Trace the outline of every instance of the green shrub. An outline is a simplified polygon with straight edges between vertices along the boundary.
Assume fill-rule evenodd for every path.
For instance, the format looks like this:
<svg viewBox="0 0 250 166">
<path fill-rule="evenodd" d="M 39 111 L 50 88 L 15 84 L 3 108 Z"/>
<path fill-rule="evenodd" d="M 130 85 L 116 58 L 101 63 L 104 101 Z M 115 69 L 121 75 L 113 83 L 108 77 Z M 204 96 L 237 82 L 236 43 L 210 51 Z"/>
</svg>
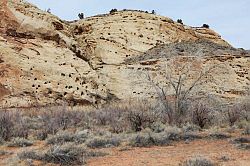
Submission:
<svg viewBox="0 0 250 166">
<path fill-rule="evenodd" d="M 63 134 L 58 134 L 48 138 L 46 141 L 47 144 L 63 144 L 67 142 L 74 142 L 74 135 L 71 133 L 61 133 Z"/>
<path fill-rule="evenodd" d="M 165 135 L 167 135 L 169 139 L 173 141 L 177 141 L 181 139 L 181 133 L 182 133 L 180 128 L 179 128 L 175 126 L 170 126 L 166 127 L 164 131 Z"/>
<path fill-rule="evenodd" d="M 38 160 L 42 160 L 42 155 L 38 154 L 34 151 L 24 151 L 20 153 L 19 152 L 18 157 L 21 159 L 29 159 Z"/>
<path fill-rule="evenodd" d="M 183 24 L 183 23 L 182 19 L 177 19 L 177 23 L 182 24 Z"/>
<path fill-rule="evenodd" d="M 188 124 L 185 124 L 182 128 L 184 132 L 190 132 L 199 131 L 202 129 L 200 127 L 194 124 L 186 123 Z"/>
<path fill-rule="evenodd" d="M 79 13 L 78 15 L 79 19 L 84 19 L 84 14 L 83 13 Z"/>
<path fill-rule="evenodd" d="M 118 11 L 117 9 L 111 9 L 110 12 L 110 14 L 112 14 Z"/>
<path fill-rule="evenodd" d="M 150 132 L 146 133 L 140 133 L 134 136 L 130 139 L 130 145 L 136 147 L 145 147 L 156 146 L 169 145 L 171 142 L 168 135 L 163 132 L 164 133 L 157 133 Z"/>
<path fill-rule="evenodd" d="M 22 138 L 14 138 L 9 144 L 8 142 L 8 147 L 26 147 L 34 145 L 32 144 L 34 143 L 26 139 Z"/>
<path fill-rule="evenodd" d="M 88 133 L 85 132 L 85 131 L 81 131 L 79 132 L 75 134 L 74 134 L 67 132 L 58 133 L 58 134 L 51 137 L 47 139 L 47 144 L 63 144 L 67 142 L 84 143 L 88 137 Z"/>
<path fill-rule="evenodd" d="M 121 142 L 121 140 L 120 139 L 116 137 L 106 138 L 102 137 L 104 138 L 100 137 L 95 137 L 95 138 L 87 140 L 86 145 L 91 148 L 104 148 L 112 146 L 119 146 Z"/>
<path fill-rule="evenodd" d="M 130 140 L 130 145 L 136 147 L 149 147 L 155 145 L 155 140 L 153 136 L 152 138 L 152 134 L 147 133 L 145 134 L 139 134 L 134 137 Z"/>
<path fill-rule="evenodd" d="M 250 150 L 250 144 L 242 143 L 240 144 L 236 144 L 236 148 L 237 147 L 244 150 Z"/>
<path fill-rule="evenodd" d="M 203 28 L 209 28 L 211 27 L 207 24 L 203 24 L 202 27 Z"/>
<path fill-rule="evenodd" d="M 42 160 L 47 162 L 52 163 L 63 165 L 80 165 L 85 163 L 84 154 L 84 149 L 75 146 L 69 145 L 65 145 L 67 146 L 55 146 L 50 149 L 46 152 L 42 158 Z"/>
<path fill-rule="evenodd" d="M 165 124 L 164 124 L 160 122 L 154 122 L 150 127 L 151 130 L 156 133 L 159 133 L 164 131 L 166 127 Z"/>
<path fill-rule="evenodd" d="M 236 143 L 250 143 L 250 138 L 245 138 L 241 137 L 241 138 L 234 139 L 233 142 Z"/>
<path fill-rule="evenodd" d="M 18 154 L 18 157 L 21 159 L 30 159 L 43 161 L 49 163 L 53 163 L 61 165 L 84 165 L 85 163 L 86 158 L 91 157 L 95 157 L 104 156 L 108 154 L 106 153 L 95 151 L 87 151 L 87 150 L 83 148 L 70 143 L 71 144 L 67 144 L 60 146 L 54 146 L 45 152 L 25 151 L 22 152 Z"/>
<path fill-rule="evenodd" d="M 235 147 L 237 147 L 241 149 L 249 150 L 250 148 L 250 138 L 244 138 L 243 137 L 235 139 L 231 142 L 237 146 Z"/>
</svg>

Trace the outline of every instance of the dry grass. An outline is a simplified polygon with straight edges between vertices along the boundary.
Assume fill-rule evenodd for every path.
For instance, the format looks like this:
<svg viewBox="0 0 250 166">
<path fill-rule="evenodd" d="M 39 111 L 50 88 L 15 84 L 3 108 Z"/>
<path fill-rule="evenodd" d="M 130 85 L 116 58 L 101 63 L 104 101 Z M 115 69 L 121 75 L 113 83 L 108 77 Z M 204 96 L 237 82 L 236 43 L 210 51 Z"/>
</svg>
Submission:
<svg viewBox="0 0 250 166">
<path fill-rule="evenodd" d="M 180 164 L 180 166 L 215 166 L 215 164 L 213 164 L 213 162 L 206 158 L 202 157 L 196 157 L 189 159 L 184 162 L 185 163 Z"/>
<path fill-rule="evenodd" d="M 76 144 L 71 144 L 66 144 L 59 146 L 53 146 L 46 151 L 44 152 L 28 151 L 24 151 L 22 152 L 18 155 L 20 159 L 28 159 L 39 160 L 44 161 L 48 163 L 53 163 L 63 165 L 82 165 L 86 163 L 86 159 L 92 157 L 106 156 L 106 153 L 95 151 L 86 150 L 84 147 L 74 145 Z"/>
<path fill-rule="evenodd" d="M 201 128 L 205 126 L 207 128 L 211 127 L 215 128 L 219 124 L 226 126 L 230 126 L 226 115 L 223 110 L 217 112 L 216 117 L 222 116 L 226 118 L 221 118 L 210 120 L 203 122 L 198 119 L 203 118 L 213 118 L 209 112 L 210 109 L 200 108 L 185 117 L 185 121 L 181 125 L 175 126 L 168 124 L 164 110 L 156 104 L 147 103 L 139 101 L 136 103 L 129 102 L 125 104 L 112 104 L 99 109 L 85 110 L 70 110 L 65 107 L 55 107 L 52 109 L 37 111 L 31 113 L 27 111 L 8 111 L 0 112 L 0 139 L 2 143 L 12 147 L 21 147 L 32 146 L 33 144 L 29 139 L 45 140 L 47 146 L 53 146 L 43 153 L 34 151 L 24 152 L 18 156 L 22 159 L 29 159 L 40 160 L 46 162 L 64 165 L 85 164 L 86 158 L 100 156 L 106 154 L 96 152 L 97 149 L 102 148 L 116 147 L 122 145 L 137 147 L 166 146 L 178 141 L 192 141 L 198 139 L 207 138 L 206 136 L 202 136 L 196 133 L 206 130 Z M 244 118 L 241 117 L 234 125 L 235 129 L 239 126 L 244 130 L 244 134 L 249 134 L 249 121 Z M 219 132 L 214 132 L 207 137 L 216 139 L 225 139 L 230 138 L 229 135 Z M 249 149 L 249 143 L 233 141 L 236 146 L 243 149 Z"/>
</svg>

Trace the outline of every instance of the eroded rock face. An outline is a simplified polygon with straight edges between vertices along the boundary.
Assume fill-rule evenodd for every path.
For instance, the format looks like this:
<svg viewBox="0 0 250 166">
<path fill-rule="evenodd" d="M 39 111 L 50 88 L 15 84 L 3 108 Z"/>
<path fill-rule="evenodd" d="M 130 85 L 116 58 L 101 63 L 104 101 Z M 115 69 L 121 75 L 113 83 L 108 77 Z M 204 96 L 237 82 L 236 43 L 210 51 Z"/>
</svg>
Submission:
<svg viewBox="0 0 250 166">
<path fill-rule="evenodd" d="M 223 101 L 232 102 L 243 97 L 248 95 L 249 91 L 250 56 L 249 52 L 241 49 L 236 49 L 232 47 L 224 46 L 212 42 L 207 40 L 199 40 L 195 41 L 189 41 L 158 46 L 136 57 L 128 59 L 125 63 L 129 66 L 135 66 L 141 70 L 144 74 L 148 74 L 151 78 L 155 78 L 154 82 L 159 83 L 163 87 L 170 82 L 165 77 L 170 75 L 174 77 L 180 73 L 180 69 L 186 65 L 188 70 L 186 75 L 188 78 L 184 83 L 187 87 L 195 81 L 201 72 L 205 72 L 211 69 L 205 80 L 201 87 L 197 87 L 204 96 L 208 95 Z M 136 93 L 143 93 L 139 87 L 143 85 L 138 84 L 138 87 Z M 173 89 L 169 88 L 169 95 L 173 94 Z M 142 78 L 137 81 L 143 83 L 144 83 Z M 148 96 L 150 91 L 146 91 Z"/>
<path fill-rule="evenodd" d="M 52 105 L 66 103 L 73 105 L 84 105 L 105 103 L 109 100 L 114 100 L 136 98 L 157 98 L 155 91 L 142 75 L 144 72 L 162 84 L 165 80 L 163 74 L 167 63 L 183 62 L 187 59 L 196 59 L 199 71 L 209 65 L 219 63 L 227 67 L 222 70 L 217 70 L 214 74 L 215 83 L 207 84 L 204 89 L 221 98 L 233 100 L 244 95 L 249 83 L 249 52 L 233 48 L 216 33 L 210 29 L 202 28 L 194 28 L 179 24 L 168 18 L 137 11 L 121 11 L 106 15 L 100 15 L 73 22 L 62 21 L 57 17 L 43 11 L 28 3 L 21 0 L 2 0 L 0 8 L 0 79 L 0 107 L 27 107 L 41 105 Z"/>
<path fill-rule="evenodd" d="M 92 57 L 96 58 L 98 56 L 101 61 L 106 64 L 122 64 L 127 57 L 133 57 L 138 55 L 154 47 L 162 44 L 166 44 L 179 42 L 184 41 L 194 41 L 200 39 L 207 39 L 214 42 L 224 46 L 230 46 L 227 42 L 222 39 L 218 34 L 211 30 L 206 28 L 194 28 L 180 24 L 179 24 L 168 18 L 142 12 L 127 10 L 129 11 L 122 11 L 114 13 L 111 15 L 97 16 L 89 18 L 71 24 L 78 29 L 77 33 L 75 34 L 78 42 L 84 41 L 87 37 L 91 37 L 95 41 L 96 45 L 96 54 Z M 82 29 L 86 29 L 85 31 Z"/>
<path fill-rule="evenodd" d="M 19 23 L 17 21 L 15 17 L 9 9 L 8 5 L 8 1 L 6 0 L 2 0 L 0 3 L 0 32 L 4 32 L 9 28 L 14 28 L 14 29 L 18 27 L 19 27 Z"/>
<path fill-rule="evenodd" d="M 97 73 L 89 64 L 85 59 L 79 58 L 78 54 L 72 50 L 72 45 L 78 45 L 70 30 L 69 24 L 48 13 L 42 11 L 28 3 L 21 1 L 6 1 L 7 8 L 1 9 L 11 11 L 12 19 L 20 26 L 10 26 L 9 22 L 2 23 L 4 31 L 1 32 L 0 43 L 0 71 L 1 75 L 0 80 L 2 93 L 0 103 L 1 107 L 26 107 L 40 105 L 46 105 L 68 103 L 74 105 L 79 103 L 82 104 L 99 103 L 103 101 L 107 96 L 106 88 L 102 86 Z M 6 17 L 5 21 L 9 21 Z M 85 53 L 81 50 L 82 54 Z"/>
</svg>

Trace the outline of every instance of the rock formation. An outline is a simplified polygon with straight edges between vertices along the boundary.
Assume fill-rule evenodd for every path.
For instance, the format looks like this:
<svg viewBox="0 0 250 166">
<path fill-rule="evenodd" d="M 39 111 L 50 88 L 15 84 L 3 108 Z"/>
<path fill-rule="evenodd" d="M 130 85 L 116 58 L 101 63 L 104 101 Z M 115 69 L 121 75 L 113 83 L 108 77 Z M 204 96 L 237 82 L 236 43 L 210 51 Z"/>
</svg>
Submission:
<svg viewBox="0 0 250 166">
<path fill-rule="evenodd" d="M 214 80 L 204 86 L 203 91 L 227 101 L 234 101 L 246 95 L 249 85 L 250 78 L 249 74 L 250 58 L 249 51 L 234 48 L 211 29 L 192 27 L 180 24 L 168 18 L 140 11 L 126 10 L 103 15 L 99 15 L 71 22 L 64 21 L 49 13 L 41 10 L 29 3 L 22 0 L 2 0 L 0 7 L 0 101 L 0 107 L 23 107 L 55 105 L 65 103 L 72 105 L 84 105 L 104 103 L 111 100 L 138 98 L 158 98 L 152 84 L 141 75 L 146 74 L 155 79 L 157 83 L 163 84 L 166 79 L 164 75 L 165 67 L 178 62 L 186 63 L 195 62 L 197 68 L 191 71 L 199 71 L 216 64 L 223 66 L 213 71 L 210 80 Z"/>
</svg>

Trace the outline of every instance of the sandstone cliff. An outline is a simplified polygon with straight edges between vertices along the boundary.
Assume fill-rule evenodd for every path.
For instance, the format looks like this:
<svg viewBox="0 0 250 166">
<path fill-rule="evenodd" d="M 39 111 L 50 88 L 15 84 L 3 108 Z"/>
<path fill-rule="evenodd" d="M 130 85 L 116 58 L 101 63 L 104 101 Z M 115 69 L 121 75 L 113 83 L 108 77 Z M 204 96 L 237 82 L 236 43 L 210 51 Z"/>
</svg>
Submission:
<svg viewBox="0 0 250 166">
<path fill-rule="evenodd" d="M 211 29 L 203 28 L 195 28 L 177 23 L 169 18 L 138 11 L 129 10 L 90 17 L 82 20 L 70 22 L 64 21 L 49 13 L 45 12 L 22 0 L 1 0 L 0 10 L 0 107 L 27 107 L 39 105 L 50 105 L 66 103 L 83 105 L 104 103 L 111 100 L 136 98 L 140 97 L 149 98 L 157 98 L 154 88 L 151 88 L 151 83 L 147 82 L 141 73 L 146 73 L 163 85 L 166 80 L 164 76 L 165 66 L 179 62 L 188 63 L 187 58 L 195 61 L 198 67 L 192 71 L 199 71 L 215 64 L 223 65 L 223 68 L 218 69 L 211 75 L 213 82 L 207 83 L 203 89 L 203 93 L 208 92 L 220 98 L 232 101 L 245 95 L 249 86 L 249 63 L 250 52 L 243 50 L 235 49 Z"/>
</svg>

